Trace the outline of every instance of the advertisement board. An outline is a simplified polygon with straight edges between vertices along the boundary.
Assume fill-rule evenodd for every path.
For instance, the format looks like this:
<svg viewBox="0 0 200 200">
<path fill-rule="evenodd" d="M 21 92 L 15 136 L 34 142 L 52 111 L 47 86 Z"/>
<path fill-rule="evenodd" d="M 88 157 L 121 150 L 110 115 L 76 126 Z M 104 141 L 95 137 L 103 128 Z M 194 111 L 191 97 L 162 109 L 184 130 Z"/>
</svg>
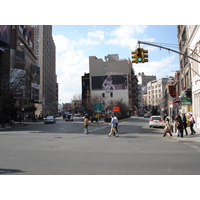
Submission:
<svg viewBox="0 0 200 200">
<path fill-rule="evenodd" d="M 123 75 L 116 75 L 100 76 L 95 76 L 91 77 L 92 83 L 92 90 L 122 90 L 127 89 L 128 76 L 125 74 Z"/>
</svg>

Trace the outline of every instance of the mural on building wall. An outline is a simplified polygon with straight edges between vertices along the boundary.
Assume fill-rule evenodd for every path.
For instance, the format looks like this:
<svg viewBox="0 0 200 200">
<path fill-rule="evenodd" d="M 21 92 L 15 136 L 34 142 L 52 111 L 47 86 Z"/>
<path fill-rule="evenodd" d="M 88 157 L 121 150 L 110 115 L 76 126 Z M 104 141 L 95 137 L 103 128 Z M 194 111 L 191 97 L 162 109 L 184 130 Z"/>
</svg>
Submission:
<svg viewBox="0 0 200 200">
<path fill-rule="evenodd" d="M 124 75 L 116 75 L 100 76 L 95 76 L 91 77 L 92 79 L 92 90 L 122 90 L 127 89 L 128 76 L 126 74 Z"/>
</svg>

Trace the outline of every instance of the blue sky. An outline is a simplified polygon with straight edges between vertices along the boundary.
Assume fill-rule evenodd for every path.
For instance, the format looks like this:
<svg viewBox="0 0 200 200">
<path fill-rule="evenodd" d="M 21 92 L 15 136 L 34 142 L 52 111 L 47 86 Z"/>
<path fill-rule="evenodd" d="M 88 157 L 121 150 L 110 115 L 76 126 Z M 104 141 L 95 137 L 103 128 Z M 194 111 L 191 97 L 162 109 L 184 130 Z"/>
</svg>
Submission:
<svg viewBox="0 0 200 200">
<path fill-rule="evenodd" d="M 168 47 L 178 51 L 177 27 L 174 25 L 103 25 L 53 25 L 53 36 L 56 47 L 56 64 L 57 78 L 59 85 L 59 103 L 66 103 L 72 100 L 74 95 L 81 95 L 81 76 L 89 72 L 89 56 L 95 56 L 98 58 L 103 58 L 109 54 L 118 54 L 120 59 L 131 59 L 131 51 L 136 49 L 138 40 L 150 42 L 173 44 L 175 46 Z M 147 75 L 156 75 L 158 79 L 175 73 L 171 71 L 179 70 L 179 59 L 178 54 L 159 48 L 141 44 L 141 47 L 149 51 L 149 62 L 141 64 L 133 64 L 133 67 L 136 73 L 143 72 Z"/>
</svg>

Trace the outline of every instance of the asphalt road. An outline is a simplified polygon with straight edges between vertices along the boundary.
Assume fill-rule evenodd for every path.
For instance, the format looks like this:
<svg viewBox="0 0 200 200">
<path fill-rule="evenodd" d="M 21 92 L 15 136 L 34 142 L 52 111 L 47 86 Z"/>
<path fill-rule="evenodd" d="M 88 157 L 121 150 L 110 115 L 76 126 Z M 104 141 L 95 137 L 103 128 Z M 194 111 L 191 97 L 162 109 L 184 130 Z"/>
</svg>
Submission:
<svg viewBox="0 0 200 200">
<path fill-rule="evenodd" d="M 200 175 L 200 143 L 179 142 L 168 137 L 162 138 L 163 129 L 159 128 L 149 128 L 148 123 L 148 119 L 134 117 L 119 123 L 119 137 L 107 137 L 111 127 L 101 124 L 92 124 L 89 128 L 89 135 L 83 134 L 83 119 L 77 116 L 73 122 L 65 122 L 62 118 L 58 118 L 56 124 L 45 124 L 41 122 L 33 124 L 0 131 L 0 175 L 16 174 L 21 175 L 114 175 Z"/>
</svg>

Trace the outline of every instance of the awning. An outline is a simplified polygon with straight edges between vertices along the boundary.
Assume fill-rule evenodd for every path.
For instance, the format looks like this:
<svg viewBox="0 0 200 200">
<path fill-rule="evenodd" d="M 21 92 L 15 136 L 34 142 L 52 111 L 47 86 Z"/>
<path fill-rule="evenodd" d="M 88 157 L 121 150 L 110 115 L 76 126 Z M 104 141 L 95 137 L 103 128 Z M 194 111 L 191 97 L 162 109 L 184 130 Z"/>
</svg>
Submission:
<svg viewBox="0 0 200 200">
<path fill-rule="evenodd" d="M 186 89 L 188 90 L 185 90 L 183 94 L 180 96 L 178 97 L 181 99 L 185 98 L 186 97 L 191 98 L 191 89 Z"/>
</svg>

